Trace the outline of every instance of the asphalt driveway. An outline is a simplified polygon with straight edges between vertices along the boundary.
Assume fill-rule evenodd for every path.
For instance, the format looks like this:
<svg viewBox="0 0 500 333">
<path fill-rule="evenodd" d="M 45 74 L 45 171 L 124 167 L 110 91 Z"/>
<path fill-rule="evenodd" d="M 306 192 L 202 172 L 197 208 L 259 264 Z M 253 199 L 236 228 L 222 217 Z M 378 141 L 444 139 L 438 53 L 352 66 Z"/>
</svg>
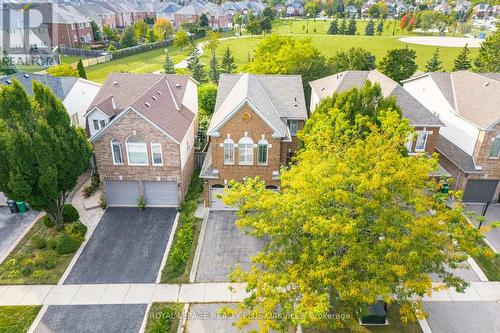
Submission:
<svg viewBox="0 0 500 333">
<path fill-rule="evenodd" d="M 38 325 L 34 331 L 36 333 L 103 333 L 138 333 L 146 311 L 147 304 L 121 305 L 82 305 L 60 306 L 49 306 Z"/>
<path fill-rule="evenodd" d="M 485 220 L 482 225 L 487 225 L 491 223 L 491 222 L 500 221 L 500 204 L 491 204 L 486 211 Z M 494 246 L 497 251 L 500 251 L 500 228 L 496 228 L 485 234 L 485 238 Z M 466 204 L 465 208 L 467 212 L 468 211 L 473 211 L 476 215 L 476 217 L 481 215 L 482 210 L 484 206 L 483 204 Z M 479 223 L 476 221 L 473 222 L 477 225 Z"/>
<path fill-rule="evenodd" d="M 208 218 L 195 279 L 196 282 L 225 282 L 229 281 L 228 275 L 234 266 L 240 264 L 241 269 L 248 270 L 251 266 L 251 258 L 258 253 L 265 243 L 261 240 L 244 234 L 235 224 L 236 216 L 236 211 L 221 211 L 210 211 Z"/>
<path fill-rule="evenodd" d="M 64 283 L 65 284 L 131 283 L 154 283 L 156 279 L 171 231 L 176 214 L 176 208 L 148 208 L 142 212 L 135 208 L 122 208 L 114 207 L 108 208 Z"/>
<path fill-rule="evenodd" d="M 38 214 L 39 213 L 30 209 L 25 213 L 12 214 L 8 207 L 0 207 L 0 258 L 4 256 L 9 248 L 23 232 L 29 225 Z"/>
</svg>

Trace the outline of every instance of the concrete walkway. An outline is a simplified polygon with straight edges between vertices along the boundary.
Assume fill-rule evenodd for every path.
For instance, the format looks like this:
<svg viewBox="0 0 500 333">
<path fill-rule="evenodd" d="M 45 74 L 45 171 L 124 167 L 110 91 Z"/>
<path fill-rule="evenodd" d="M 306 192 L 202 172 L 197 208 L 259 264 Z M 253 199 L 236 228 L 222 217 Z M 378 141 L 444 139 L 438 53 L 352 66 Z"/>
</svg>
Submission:
<svg viewBox="0 0 500 333">
<path fill-rule="evenodd" d="M 202 303 L 241 302 L 247 295 L 244 284 L 222 283 L 193 283 L 180 285 L 172 284 L 107 284 L 75 285 L 34 285 L 0 286 L 0 306 L 11 305 L 71 305 L 94 304 L 148 304 L 155 302 Z M 424 297 L 422 301 L 445 302 L 496 301 L 500 301 L 500 282 L 471 282 L 465 293 L 458 293 L 451 289 L 434 293 L 431 297 Z"/>
</svg>

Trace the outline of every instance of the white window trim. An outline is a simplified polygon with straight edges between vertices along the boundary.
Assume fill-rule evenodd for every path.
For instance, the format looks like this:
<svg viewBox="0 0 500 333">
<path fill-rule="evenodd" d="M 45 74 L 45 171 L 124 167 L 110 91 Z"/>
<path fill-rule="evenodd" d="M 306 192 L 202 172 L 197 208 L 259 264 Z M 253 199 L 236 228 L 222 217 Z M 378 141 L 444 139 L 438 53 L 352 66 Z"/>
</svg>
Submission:
<svg viewBox="0 0 500 333">
<path fill-rule="evenodd" d="M 267 141 L 266 140 L 262 140 L 258 142 L 257 147 L 257 165 L 263 166 L 267 166 L 269 161 L 269 145 Z M 266 147 L 266 162 L 264 163 L 259 162 L 260 147 L 258 147 L 263 145 L 267 146 Z"/>
<path fill-rule="evenodd" d="M 126 142 L 126 146 L 127 158 L 128 165 L 133 166 L 148 166 L 149 164 L 149 157 L 146 143 L 130 143 Z M 129 146 L 129 144 L 134 145 L 142 145 L 145 147 L 146 155 L 146 163 L 144 164 L 140 164 L 130 163 Z"/>
<path fill-rule="evenodd" d="M 97 119 L 93 119 L 92 123 L 93 123 L 94 132 L 95 131 L 99 131 L 101 129 L 99 120 Z"/>
<path fill-rule="evenodd" d="M 163 166 L 163 154 L 162 147 L 161 143 L 157 142 L 152 142 L 150 146 L 151 146 L 152 166 Z M 154 146 L 159 146 L 160 151 L 161 163 L 155 163 L 154 158 L 154 151 L 153 147 L 156 147 Z"/>
<path fill-rule="evenodd" d="M 423 130 L 419 131 L 417 131 L 418 134 L 415 143 L 415 152 L 425 152 L 425 150 L 429 135 L 429 132 L 424 128 Z M 418 148 L 419 138 L 421 133 L 425 133 L 425 139 L 423 143 L 423 149 Z"/>
<path fill-rule="evenodd" d="M 235 145 L 233 140 L 227 139 L 225 140 L 224 141 L 222 145 L 223 149 L 224 166 L 225 165 L 234 165 L 235 163 Z M 231 161 L 226 160 L 226 145 L 230 145 L 228 144 L 232 145 L 232 149 L 231 147 L 232 153 L 232 157 Z"/>
<path fill-rule="evenodd" d="M 408 152 L 412 152 L 413 145 L 414 141 L 414 135 L 412 134 L 410 134 L 408 138 L 408 140 L 406 144 L 406 147 Z"/>
<path fill-rule="evenodd" d="M 497 135 L 497 136 L 493 138 L 491 142 L 492 142 L 488 156 L 489 159 L 496 160 L 500 159 L 500 149 L 499 152 L 497 155 L 498 156 L 491 156 L 492 151 L 494 144 L 497 139 L 500 140 L 500 135 Z"/>
<path fill-rule="evenodd" d="M 124 161 L 121 147 L 121 143 L 120 142 L 116 140 L 117 145 L 118 144 L 120 151 L 122 163 L 116 163 L 114 148 L 113 146 L 114 144 L 115 139 L 114 139 L 110 141 L 111 147 L 113 161 L 113 164 L 116 165 L 124 165 Z"/>
<path fill-rule="evenodd" d="M 291 136 L 296 136 L 298 131 L 299 131 L 298 126 L 299 128 L 298 124 L 298 120 L 290 119 L 289 121 L 288 119 L 288 124 Z M 291 126 L 292 128 L 291 124 L 294 123 L 296 124 L 296 128 L 295 133 L 292 133 Z"/>
</svg>

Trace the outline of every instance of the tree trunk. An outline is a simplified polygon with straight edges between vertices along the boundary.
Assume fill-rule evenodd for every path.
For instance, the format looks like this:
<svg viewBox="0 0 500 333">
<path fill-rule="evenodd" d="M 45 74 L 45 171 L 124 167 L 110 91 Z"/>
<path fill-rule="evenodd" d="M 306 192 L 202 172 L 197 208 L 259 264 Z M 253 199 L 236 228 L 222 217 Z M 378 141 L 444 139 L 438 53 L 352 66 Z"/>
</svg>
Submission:
<svg viewBox="0 0 500 333">
<path fill-rule="evenodd" d="M 56 229 L 61 230 L 62 230 L 64 222 L 63 219 L 63 211 L 66 200 L 66 193 L 62 192 L 59 197 L 56 201 L 54 210 L 51 212 L 46 211 L 48 212 L 47 213 L 53 222 L 54 222 Z"/>
</svg>

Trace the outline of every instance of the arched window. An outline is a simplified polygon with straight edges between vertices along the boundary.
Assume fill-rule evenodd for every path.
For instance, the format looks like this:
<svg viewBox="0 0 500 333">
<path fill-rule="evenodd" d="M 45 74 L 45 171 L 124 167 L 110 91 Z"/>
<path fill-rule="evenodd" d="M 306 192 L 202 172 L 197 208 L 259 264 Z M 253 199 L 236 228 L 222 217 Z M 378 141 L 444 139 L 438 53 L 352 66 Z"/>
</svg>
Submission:
<svg viewBox="0 0 500 333">
<path fill-rule="evenodd" d="M 235 164 L 234 163 L 234 142 L 232 139 L 226 138 L 228 139 L 225 139 L 223 144 L 224 154 L 224 164 L 231 165 Z"/>
<path fill-rule="evenodd" d="M 147 146 L 145 142 L 141 138 L 137 136 L 132 136 L 128 138 L 126 145 L 127 149 L 128 165 L 148 165 L 148 161 Z"/>
<path fill-rule="evenodd" d="M 253 163 L 253 140 L 249 137 L 244 137 L 239 140 L 238 144 L 239 156 L 239 165 L 252 165 Z"/>
<path fill-rule="evenodd" d="M 115 139 L 114 138 L 111 142 L 111 146 L 112 150 L 113 161 L 115 165 L 123 165 L 123 160 L 121 148 L 121 145 L 119 141 Z"/>
<path fill-rule="evenodd" d="M 267 165 L 268 163 L 268 142 L 265 140 L 263 139 L 259 141 L 257 147 L 257 158 L 258 156 L 257 163 L 259 165 Z"/>
</svg>

